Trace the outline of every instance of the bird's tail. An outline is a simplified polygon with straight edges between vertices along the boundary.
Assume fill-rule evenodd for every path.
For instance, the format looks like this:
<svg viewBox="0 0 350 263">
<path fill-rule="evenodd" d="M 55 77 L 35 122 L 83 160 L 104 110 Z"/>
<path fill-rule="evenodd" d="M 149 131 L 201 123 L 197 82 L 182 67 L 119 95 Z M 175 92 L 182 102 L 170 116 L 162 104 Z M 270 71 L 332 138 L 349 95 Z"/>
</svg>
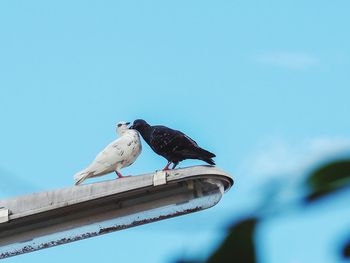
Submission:
<svg viewBox="0 0 350 263">
<path fill-rule="evenodd" d="M 204 159 L 205 158 L 201 159 L 211 165 L 215 165 L 215 163 L 213 159 L 211 158 L 206 158 Z"/>
<path fill-rule="evenodd" d="M 106 167 L 106 166 L 102 164 L 97 162 L 94 162 L 91 164 L 85 169 L 81 171 L 74 175 L 75 185 L 78 185 L 88 178 L 91 178 L 103 175 L 113 171 L 113 167 Z"/>
<path fill-rule="evenodd" d="M 84 170 L 82 171 L 81 171 L 74 175 L 74 177 L 75 185 L 79 185 L 80 184 L 86 179 L 89 177 L 90 177 L 91 172 L 87 171 L 88 170 Z"/>
<path fill-rule="evenodd" d="M 200 156 L 197 158 L 206 162 L 211 165 L 215 165 L 215 163 L 213 159 L 211 158 L 216 157 L 216 155 L 208 151 L 201 148 L 198 148 L 197 151 L 198 155 Z"/>
</svg>

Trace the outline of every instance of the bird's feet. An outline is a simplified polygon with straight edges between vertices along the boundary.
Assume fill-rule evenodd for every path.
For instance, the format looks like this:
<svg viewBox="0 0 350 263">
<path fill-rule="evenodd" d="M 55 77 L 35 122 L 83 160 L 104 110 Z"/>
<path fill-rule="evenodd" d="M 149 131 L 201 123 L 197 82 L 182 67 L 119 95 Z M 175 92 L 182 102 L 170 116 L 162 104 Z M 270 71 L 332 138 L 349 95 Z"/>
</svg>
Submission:
<svg viewBox="0 0 350 263">
<path fill-rule="evenodd" d="M 178 162 L 174 162 L 173 165 L 172 170 L 176 168 L 176 166 L 180 163 Z"/>
<path fill-rule="evenodd" d="M 169 165 L 170 167 L 171 162 L 168 162 L 167 164 L 162 171 L 166 171 L 169 170 Z"/>
<path fill-rule="evenodd" d="M 125 176 L 123 176 L 120 172 L 116 171 L 115 171 L 117 175 L 118 178 L 121 179 L 127 177 L 131 177 L 131 175 Z"/>
</svg>

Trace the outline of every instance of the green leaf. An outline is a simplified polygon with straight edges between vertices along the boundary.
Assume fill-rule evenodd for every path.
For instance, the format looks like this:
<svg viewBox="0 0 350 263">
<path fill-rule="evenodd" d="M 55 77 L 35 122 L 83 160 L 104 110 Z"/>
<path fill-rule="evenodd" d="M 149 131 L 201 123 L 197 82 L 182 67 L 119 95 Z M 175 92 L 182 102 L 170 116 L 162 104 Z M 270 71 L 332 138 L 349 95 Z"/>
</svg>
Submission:
<svg viewBox="0 0 350 263">
<path fill-rule="evenodd" d="M 252 217 L 239 222 L 232 226 L 227 237 L 220 246 L 214 253 L 207 261 L 207 263 L 223 263 L 227 262 L 234 263 L 256 263 L 256 251 L 254 239 L 256 226 L 258 222 L 257 218 Z"/>
<path fill-rule="evenodd" d="M 310 190 L 309 194 L 307 195 L 305 199 L 308 203 L 319 199 L 322 197 L 328 196 L 333 193 L 346 187 L 350 186 L 350 160 L 339 160 L 327 164 L 321 167 L 316 170 L 309 176 L 307 180 L 307 184 Z"/>
</svg>

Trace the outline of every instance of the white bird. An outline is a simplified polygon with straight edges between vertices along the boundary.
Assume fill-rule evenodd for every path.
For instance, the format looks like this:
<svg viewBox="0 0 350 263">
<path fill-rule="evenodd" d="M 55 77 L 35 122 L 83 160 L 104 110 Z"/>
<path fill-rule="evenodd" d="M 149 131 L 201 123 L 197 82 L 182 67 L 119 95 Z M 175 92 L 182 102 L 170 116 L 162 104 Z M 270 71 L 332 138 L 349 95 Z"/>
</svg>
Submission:
<svg viewBox="0 0 350 263">
<path fill-rule="evenodd" d="M 74 175 L 75 185 L 78 185 L 84 181 L 85 179 L 104 175 L 115 171 L 119 179 L 124 177 L 119 171 L 120 169 L 131 165 L 137 158 L 141 152 L 142 147 L 139 135 L 137 131 L 133 129 L 128 129 L 129 122 L 118 122 L 116 129 L 119 138 L 114 141 L 107 146 L 98 154 L 93 162 L 85 169 L 81 171 Z"/>
</svg>

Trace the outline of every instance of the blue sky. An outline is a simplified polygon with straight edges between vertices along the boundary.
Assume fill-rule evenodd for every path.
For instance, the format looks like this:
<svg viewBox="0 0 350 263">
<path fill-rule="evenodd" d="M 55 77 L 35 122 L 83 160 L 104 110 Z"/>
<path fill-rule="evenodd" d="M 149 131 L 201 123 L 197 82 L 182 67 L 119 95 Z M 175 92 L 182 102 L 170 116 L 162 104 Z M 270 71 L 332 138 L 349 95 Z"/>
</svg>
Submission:
<svg viewBox="0 0 350 263">
<path fill-rule="evenodd" d="M 52 262 L 61 262 L 75 257 L 88 262 L 139 262 L 147 257 L 149 262 L 169 262 L 180 257 L 205 257 L 222 237 L 225 226 L 240 213 L 250 210 L 264 192 L 259 184 L 273 178 L 300 178 L 316 161 L 350 149 L 350 124 L 348 120 L 350 89 L 350 36 L 348 32 L 350 22 L 348 1 L 293 1 L 116 1 L 0 1 L 0 118 L 2 122 L 0 141 L 0 173 L 3 183 L 0 192 L 2 198 L 14 195 L 69 186 L 73 183 L 72 175 L 88 164 L 103 147 L 115 138 L 115 123 L 121 120 L 131 121 L 141 117 L 153 124 L 163 124 L 183 131 L 196 140 L 202 147 L 215 152 L 217 165 L 235 176 L 236 185 L 215 208 L 195 214 L 148 225 L 8 259 L 4 262 L 41 262 L 48 259 Z M 302 246 L 294 246 L 293 255 L 286 252 L 286 242 L 290 244 L 297 242 L 297 235 L 285 235 L 299 229 L 311 237 L 322 225 L 339 217 L 338 211 L 348 222 L 350 214 L 335 208 L 333 215 L 299 213 L 283 216 L 261 227 L 259 237 L 264 262 L 338 262 L 328 243 L 332 231 L 342 231 L 332 228 L 318 240 L 314 240 L 313 249 L 306 254 Z M 154 154 L 144 143 L 144 151 L 134 165 L 124 170 L 126 174 L 140 174 L 158 169 L 165 165 L 165 160 Z M 200 164 L 196 161 L 184 161 L 181 166 Z M 321 251 L 331 251 L 323 258 Z"/>
</svg>

